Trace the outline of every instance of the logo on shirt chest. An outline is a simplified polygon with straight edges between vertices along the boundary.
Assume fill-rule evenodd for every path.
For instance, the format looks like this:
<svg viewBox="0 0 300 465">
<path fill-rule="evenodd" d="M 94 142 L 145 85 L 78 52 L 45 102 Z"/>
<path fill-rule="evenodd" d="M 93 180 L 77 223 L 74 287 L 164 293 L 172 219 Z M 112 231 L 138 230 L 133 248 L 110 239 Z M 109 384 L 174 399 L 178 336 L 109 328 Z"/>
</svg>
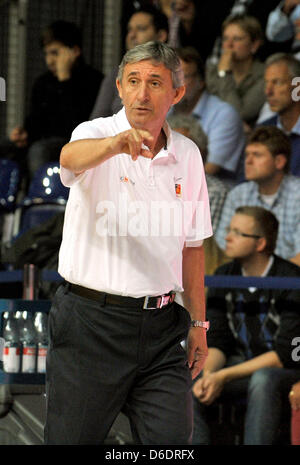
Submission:
<svg viewBox="0 0 300 465">
<path fill-rule="evenodd" d="M 121 176 L 120 179 L 121 182 L 125 183 L 129 183 L 129 182 L 133 185 L 135 185 L 135 182 L 127 176 Z"/>
<path fill-rule="evenodd" d="M 175 189 L 176 197 L 181 198 L 182 194 L 182 183 L 180 181 L 182 180 L 181 176 L 180 178 L 174 178 L 175 185 Z"/>
</svg>

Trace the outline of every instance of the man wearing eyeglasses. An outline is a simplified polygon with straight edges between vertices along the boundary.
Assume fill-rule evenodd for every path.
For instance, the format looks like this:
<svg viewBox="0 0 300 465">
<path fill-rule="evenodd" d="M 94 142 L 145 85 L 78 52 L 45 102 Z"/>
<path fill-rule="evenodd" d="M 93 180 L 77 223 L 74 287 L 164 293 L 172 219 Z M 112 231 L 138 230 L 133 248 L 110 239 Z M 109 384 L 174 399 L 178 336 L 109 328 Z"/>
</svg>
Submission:
<svg viewBox="0 0 300 465">
<path fill-rule="evenodd" d="M 278 289 L 274 290 L 249 287 L 244 289 L 210 288 L 207 299 L 207 314 L 212 326 L 208 338 L 209 352 L 201 376 L 193 385 L 194 401 L 194 444 L 209 444 L 212 439 L 205 416 L 212 410 L 208 407 L 219 398 L 227 405 L 237 400 L 247 400 L 244 434 L 244 445 L 270 445 L 276 443 L 278 430 L 284 406 L 280 399 L 285 399 L 288 403 L 288 394 L 291 385 L 299 379 L 300 371 L 300 362 L 291 356 L 292 350 L 292 341 L 300 335 L 300 290 Z M 274 255 L 278 228 L 278 221 L 272 213 L 260 207 L 244 206 L 237 209 L 231 220 L 226 236 L 226 254 L 232 261 L 218 268 L 216 274 L 220 275 L 257 277 L 274 276 L 300 277 L 300 267 Z"/>
<path fill-rule="evenodd" d="M 220 248 L 225 250 L 225 242 L 226 230 L 235 211 L 240 206 L 249 205 L 262 207 L 272 212 L 277 218 L 279 222 L 279 230 L 275 253 L 285 259 L 300 265 L 300 178 L 288 174 L 291 148 L 289 137 L 278 128 L 274 126 L 263 126 L 254 130 L 248 140 L 245 151 L 245 177 L 247 181 L 238 185 L 227 194 L 218 228 L 215 237 Z"/>
</svg>

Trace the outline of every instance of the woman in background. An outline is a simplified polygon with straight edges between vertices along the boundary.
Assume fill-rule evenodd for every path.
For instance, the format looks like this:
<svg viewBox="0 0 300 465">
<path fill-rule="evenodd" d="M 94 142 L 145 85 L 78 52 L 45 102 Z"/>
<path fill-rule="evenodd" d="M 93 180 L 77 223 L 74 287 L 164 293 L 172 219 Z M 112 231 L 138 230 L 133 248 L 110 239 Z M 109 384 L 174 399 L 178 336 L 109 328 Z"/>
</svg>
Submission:
<svg viewBox="0 0 300 465">
<path fill-rule="evenodd" d="M 234 106 L 240 114 L 243 120 L 246 133 L 254 125 L 260 110 L 265 101 L 264 88 L 264 64 L 258 60 L 255 56 L 259 48 L 263 42 L 263 32 L 259 22 L 255 17 L 244 15 L 245 16 L 236 15 L 227 17 L 222 26 L 222 54 L 217 64 L 207 64 L 206 80 L 208 91 Z"/>
</svg>

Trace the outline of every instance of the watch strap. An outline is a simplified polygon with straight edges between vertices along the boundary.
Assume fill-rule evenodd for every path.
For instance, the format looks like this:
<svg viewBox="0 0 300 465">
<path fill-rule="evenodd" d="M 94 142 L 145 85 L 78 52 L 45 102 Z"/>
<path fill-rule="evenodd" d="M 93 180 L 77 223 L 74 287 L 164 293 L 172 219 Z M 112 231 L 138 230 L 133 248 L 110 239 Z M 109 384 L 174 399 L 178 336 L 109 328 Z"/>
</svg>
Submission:
<svg viewBox="0 0 300 465">
<path fill-rule="evenodd" d="M 207 331 L 208 331 L 210 326 L 210 322 L 208 321 L 192 320 L 191 321 L 191 327 L 201 327 L 205 329 Z"/>
</svg>

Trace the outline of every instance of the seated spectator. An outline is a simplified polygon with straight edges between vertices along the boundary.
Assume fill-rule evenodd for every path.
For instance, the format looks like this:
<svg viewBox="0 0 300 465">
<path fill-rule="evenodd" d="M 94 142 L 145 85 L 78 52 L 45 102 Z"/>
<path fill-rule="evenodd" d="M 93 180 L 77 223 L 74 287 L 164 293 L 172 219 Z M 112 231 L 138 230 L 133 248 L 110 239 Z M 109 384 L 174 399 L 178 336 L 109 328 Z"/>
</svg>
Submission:
<svg viewBox="0 0 300 465">
<path fill-rule="evenodd" d="M 244 147 L 244 137 L 242 121 L 238 113 L 231 105 L 208 93 L 205 88 L 205 72 L 203 63 L 199 54 L 195 49 L 187 47 L 177 51 L 180 58 L 185 80 L 186 92 L 184 96 L 180 102 L 171 108 L 169 116 L 176 114 L 181 114 L 191 115 L 197 119 L 208 138 L 208 156 L 205 165 L 205 170 L 207 174 L 215 175 L 224 180 L 234 183 L 237 177 L 240 165 L 242 152 Z"/>
<path fill-rule="evenodd" d="M 180 114 L 169 117 L 168 122 L 172 129 L 184 135 L 192 140 L 198 147 L 202 157 L 203 162 L 204 164 L 208 153 L 208 142 L 207 137 L 197 120 L 190 115 L 178 115 Z M 213 175 L 206 174 L 206 180 L 209 199 L 212 225 L 214 231 L 216 231 L 228 189 L 225 183 Z M 227 261 L 224 253 L 217 245 L 213 236 L 211 236 L 205 240 L 203 245 L 205 257 L 205 274 L 209 275 L 213 274 L 216 268 Z"/>
<path fill-rule="evenodd" d="M 279 53 L 269 57 L 266 61 L 265 66 L 265 93 L 271 111 L 277 113 L 270 118 L 263 121 L 260 124 L 265 126 L 270 125 L 276 126 L 284 131 L 289 137 L 291 142 L 292 148 L 290 167 L 290 173 L 296 176 L 300 176 L 300 95 L 299 81 L 292 85 L 293 78 L 300 76 L 300 62 L 291 55 L 287 54 Z"/>
<path fill-rule="evenodd" d="M 245 176 L 247 181 L 240 184 L 234 188 L 227 194 L 218 228 L 215 237 L 218 244 L 224 250 L 226 245 L 225 238 L 227 228 L 236 208 L 245 205 L 259 206 L 271 211 L 277 218 L 280 225 L 276 250 L 276 254 L 299 265 L 300 265 L 300 179 L 287 174 L 289 170 L 290 148 L 289 138 L 278 128 L 270 126 L 255 129 L 249 137 L 245 151 Z"/>
<path fill-rule="evenodd" d="M 264 32 L 270 12 L 277 6 L 278 0 L 270 0 L 266 1 L 258 0 L 234 0 L 231 8 L 227 16 L 243 16 L 245 15 L 255 17 L 260 24 L 263 31 Z M 257 53 L 258 58 L 264 61 L 269 55 L 281 51 L 288 52 L 290 48 L 290 41 L 282 43 L 274 42 L 269 41 L 264 33 L 264 38 L 262 46 L 259 49 Z M 213 51 L 207 61 L 207 63 L 217 64 L 221 56 L 222 48 L 222 39 L 219 35 L 215 41 Z"/>
<path fill-rule="evenodd" d="M 130 18 L 127 26 L 126 45 L 126 49 L 129 50 L 135 46 L 154 40 L 163 42 L 167 42 L 168 38 L 168 20 L 166 16 L 156 8 L 150 5 L 146 5 L 141 7 L 134 12 Z M 122 103 L 115 85 L 118 73 L 118 64 L 105 76 L 100 88 L 93 108 L 89 118 L 91 120 L 95 118 L 111 116 L 119 111 L 122 107 Z"/>
<path fill-rule="evenodd" d="M 206 82 L 208 91 L 234 106 L 240 114 L 243 120 L 247 132 L 254 124 L 261 108 L 265 101 L 264 88 L 264 64 L 255 58 L 256 53 L 263 41 L 263 32 L 259 22 L 256 18 L 249 16 L 236 16 L 231 16 L 225 20 L 222 26 L 222 55 L 217 65 L 207 65 Z"/>
<path fill-rule="evenodd" d="M 270 445 L 276 443 L 283 405 L 278 399 L 283 396 L 287 397 L 291 384 L 299 379 L 300 363 L 291 359 L 291 340 L 300 334 L 300 316 L 299 312 L 300 292 L 295 290 L 251 288 L 246 289 L 224 288 L 209 288 L 207 300 L 207 317 L 210 321 L 210 329 L 207 334 L 208 354 L 201 377 L 196 380 L 193 385 L 194 403 L 194 444 L 210 444 L 210 433 L 206 418 L 211 406 L 218 398 L 228 404 L 243 399 L 247 402 L 244 429 L 244 445 Z M 245 206 L 237 209 L 231 220 L 226 237 L 226 254 L 232 261 L 218 268 L 216 275 L 262 277 L 266 276 L 279 277 L 300 277 L 300 268 L 293 264 L 274 255 L 278 225 L 278 221 L 272 213 L 260 207 L 251 207 Z"/>
<path fill-rule="evenodd" d="M 223 21 L 229 13 L 233 0 L 222 0 L 216 8 L 215 3 L 210 0 L 201 0 L 201 2 L 194 0 L 174 0 L 172 6 L 173 12 L 175 16 L 174 23 L 177 17 L 176 30 L 171 31 L 172 35 L 170 45 L 176 48 L 189 47 L 194 47 L 201 56 L 204 62 L 212 52 L 216 36 L 218 35 Z"/>
<path fill-rule="evenodd" d="M 293 385 L 289 394 L 289 399 L 291 407 L 291 445 L 300 445 L 300 380 Z"/>
<path fill-rule="evenodd" d="M 102 79 L 102 74 L 97 70 L 86 64 L 82 55 L 81 44 L 81 32 L 75 24 L 64 21 L 56 21 L 42 31 L 41 43 L 45 56 L 45 60 L 48 71 L 39 77 L 34 84 L 32 92 L 30 112 L 23 127 L 17 127 L 12 130 L 10 137 L 9 152 L 13 153 L 11 157 L 22 163 L 26 162 L 29 173 L 31 179 L 38 167 L 47 162 L 58 160 L 61 148 L 69 139 L 74 128 L 81 122 L 86 120 L 89 115 Z M 5 148 L 0 149 L 0 156 L 7 157 L 7 143 Z M 26 156 L 26 160 L 21 159 Z"/>
<path fill-rule="evenodd" d="M 282 0 L 277 6 L 269 15 L 266 27 L 266 35 L 269 40 L 280 43 L 292 40 L 291 48 L 290 50 L 299 60 L 300 54 L 300 32 L 299 28 L 300 24 L 300 4 L 299 0 Z"/>
</svg>

